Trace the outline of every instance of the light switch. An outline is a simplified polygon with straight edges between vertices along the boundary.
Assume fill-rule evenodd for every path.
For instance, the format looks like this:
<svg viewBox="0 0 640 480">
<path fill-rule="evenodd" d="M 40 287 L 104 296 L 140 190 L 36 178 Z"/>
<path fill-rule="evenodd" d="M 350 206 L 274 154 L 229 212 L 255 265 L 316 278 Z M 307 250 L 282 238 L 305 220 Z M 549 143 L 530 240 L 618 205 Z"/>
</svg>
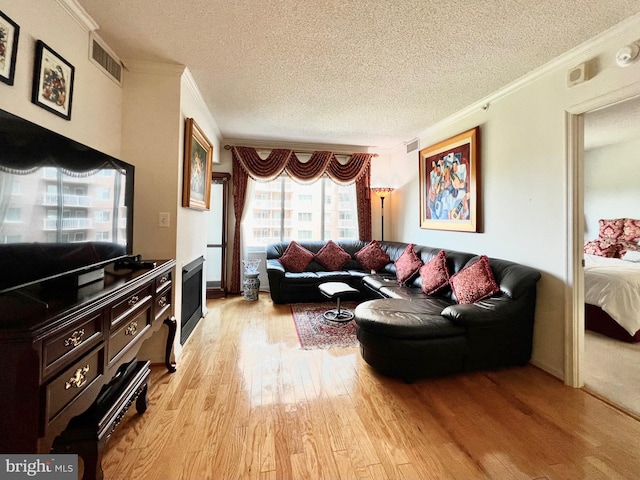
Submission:
<svg viewBox="0 0 640 480">
<path fill-rule="evenodd" d="M 159 212 L 159 224 L 158 222 L 159 227 L 163 227 L 168 228 L 170 225 L 170 213 L 168 212 Z"/>
</svg>

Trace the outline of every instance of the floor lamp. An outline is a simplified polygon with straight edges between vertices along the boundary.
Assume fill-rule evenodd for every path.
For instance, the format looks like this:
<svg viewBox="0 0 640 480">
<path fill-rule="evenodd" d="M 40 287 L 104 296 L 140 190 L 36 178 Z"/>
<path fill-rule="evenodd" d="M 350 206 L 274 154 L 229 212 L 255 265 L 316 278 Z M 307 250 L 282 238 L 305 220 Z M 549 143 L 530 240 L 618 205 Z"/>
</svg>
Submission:
<svg viewBox="0 0 640 480">
<path fill-rule="evenodd" d="M 388 187 L 375 187 L 371 189 L 381 200 L 381 241 L 384 241 L 384 199 L 395 189 Z"/>
</svg>

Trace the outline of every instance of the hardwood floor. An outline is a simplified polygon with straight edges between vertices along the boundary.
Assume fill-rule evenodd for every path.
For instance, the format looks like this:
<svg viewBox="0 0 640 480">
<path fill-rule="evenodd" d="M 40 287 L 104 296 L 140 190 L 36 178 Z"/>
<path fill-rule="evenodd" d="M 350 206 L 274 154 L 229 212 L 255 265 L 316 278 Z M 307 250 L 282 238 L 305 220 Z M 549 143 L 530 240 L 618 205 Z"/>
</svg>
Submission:
<svg viewBox="0 0 640 480">
<path fill-rule="evenodd" d="M 357 348 L 326 350 L 300 350 L 289 306 L 274 306 L 263 292 L 258 302 L 246 302 L 240 297 L 207 301 L 209 311 L 187 341 L 176 373 L 170 375 L 163 366 L 153 367 L 149 409 L 141 416 L 130 410 L 108 443 L 103 465 L 107 480 L 240 479 L 586 479 L 636 478 L 640 468 L 640 423 L 581 390 L 571 388 L 533 366 L 424 380 L 408 385 L 399 380 L 379 376 L 363 362 Z"/>
</svg>

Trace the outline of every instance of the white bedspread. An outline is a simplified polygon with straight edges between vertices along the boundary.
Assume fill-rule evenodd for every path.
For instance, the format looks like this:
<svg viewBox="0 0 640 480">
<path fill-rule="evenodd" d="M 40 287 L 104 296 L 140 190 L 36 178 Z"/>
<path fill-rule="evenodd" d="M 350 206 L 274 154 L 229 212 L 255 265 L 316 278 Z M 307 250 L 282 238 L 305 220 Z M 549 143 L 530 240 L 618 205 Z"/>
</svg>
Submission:
<svg viewBox="0 0 640 480">
<path fill-rule="evenodd" d="M 600 307 L 623 327 L 630 335 L 634 335 L 640 328 L 640 263 L 585 254 L 585 276 L 584 280 L 585 288 L 585 302 Z"/>
</svg>

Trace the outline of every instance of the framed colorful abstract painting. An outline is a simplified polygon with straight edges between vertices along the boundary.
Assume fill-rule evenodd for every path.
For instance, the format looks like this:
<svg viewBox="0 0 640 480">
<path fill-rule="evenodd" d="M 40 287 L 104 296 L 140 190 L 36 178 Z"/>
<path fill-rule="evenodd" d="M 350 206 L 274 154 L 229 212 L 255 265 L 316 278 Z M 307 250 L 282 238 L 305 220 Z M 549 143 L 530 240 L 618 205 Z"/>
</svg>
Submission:
<svg viewBox="0 0 640 480">
<path fill-rule="evenodd" d="M 8 17 L 0 10 L 0 81 L 13 86 L 14 80 L 18 45 L 19 31 L 19 26 Z"/>
<path fill-rule="evenodd" d="M 74 76 L 75 68 L 42 41 L 38 40 L 36 45 L 32 95 L 32 103 L 37 105 L 67 120 L 71 119 L 71 112 Z"/>
<path fill-rule="evenodd" d="M 479 126 L 421 150 L 419 154 L 420 221 L 420 227 L 426 229 L 479 232 L 479 193 L 480 183 Z"/>
</svg>

